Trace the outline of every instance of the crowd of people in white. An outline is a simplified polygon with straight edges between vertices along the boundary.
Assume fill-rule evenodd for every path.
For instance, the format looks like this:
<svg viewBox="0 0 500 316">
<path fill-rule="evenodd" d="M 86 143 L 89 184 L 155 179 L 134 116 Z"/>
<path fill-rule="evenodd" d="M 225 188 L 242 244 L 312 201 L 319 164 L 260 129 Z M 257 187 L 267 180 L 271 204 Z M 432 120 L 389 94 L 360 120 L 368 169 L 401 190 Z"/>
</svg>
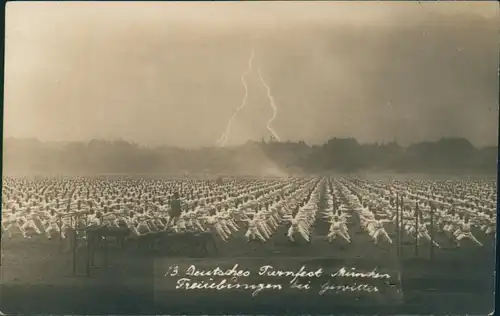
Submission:
<svg viewBox="0 0 500 316">
<path fill-rule="evenodd" d="M 174 234 L 212 232 L 224 242 L 244 236 L 246 241 L 268 242 L 282 228 L 289 240 L 294 243 L 300 239 L 308 243 L 319 238 L 332 243 L 341 240 L 349 244 L 353 241 L 349 229 L 354 221 L 376 243 L 393 244 L 394 227 L 397 220 L 407 235 L 440 246 L 431 236 L 430 229 L 436 234 L 444 234 L 457 247 L 464 238 L 483 246 L 473 233 L 478 232 L 494 236 L 496 224 L 496 183 L 492 181 L 375 181 L 343 177 L 294 177 L 275 179 L 228 179 L 221 183 L 211 180 L 176 179 L 167 180 L 124 178 L 117 179 L 95 178 L 32 179 L 3 178 L 2 205 L 2 234 L 12 238 L 14 230 L 18 230 L 23 237 L 28 238 L 38 235 L 44 235 L 50 239 L 57 235 L 67 238 L 69 232 L 91 227 L 103 227 L 128 230 L 130 238 L 166 232 Z M 330 227 L 323 237 L 314 230 L 321 220 Z M 175 201 L 179 202 L 179 211 L 175 213 Z M 401 216 L 397 215 L 397 208 L 401 210 Z"/>
</svg>

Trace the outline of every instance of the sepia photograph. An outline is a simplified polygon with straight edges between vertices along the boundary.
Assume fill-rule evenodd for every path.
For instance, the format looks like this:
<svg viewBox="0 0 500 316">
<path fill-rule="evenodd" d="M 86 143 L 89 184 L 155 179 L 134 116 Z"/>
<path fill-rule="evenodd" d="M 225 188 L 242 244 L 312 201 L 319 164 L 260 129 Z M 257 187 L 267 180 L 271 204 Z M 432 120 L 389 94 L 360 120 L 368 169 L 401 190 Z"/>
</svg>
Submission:
<svg viewBox="0 0 500 316">
<path fill-rule="evenodd" d="M 409 1 L 99 2 L 10 2 L 6 4 L 3 126 L 0 297 L 0 314 L 138 314 L 488 314 L 494 312 L 499 98 L 499 5 L 493 1 L 425 2 Z"/>
</svg>

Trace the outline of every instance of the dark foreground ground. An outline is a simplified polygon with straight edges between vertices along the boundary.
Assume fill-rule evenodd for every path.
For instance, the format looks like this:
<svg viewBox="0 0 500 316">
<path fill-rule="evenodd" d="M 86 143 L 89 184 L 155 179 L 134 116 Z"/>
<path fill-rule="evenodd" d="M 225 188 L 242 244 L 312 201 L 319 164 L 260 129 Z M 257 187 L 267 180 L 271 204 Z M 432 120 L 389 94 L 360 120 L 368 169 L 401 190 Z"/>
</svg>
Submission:
<svg viewBox="0 0 500 316">
<path fill-rule="evenodd" d="M 318 225 L 312 243 L 290 244 L 284 236 L 285 230 L 280 230 L 268 244 L 246 243 L 239 235 L 227 243 L 217 241 L 218 252 L 213 252 L 203 258 L 192 258 L 189 247 L 183 247 L 184 253 L 176 254 L 143 252 L 131 247 L 120 249 L 110 246 L 108 250 L 107 268 L 105 268 L 103 250 L 97 254 L 91 277 L 72 275 L 72 256 L 70 251 L 61 251 L 58 239 L 49 241 L 42 237 L 26 240 L 17 236 L 10 240 L 2 239 L 3 262 L 1 270 L 0 309 L 3 313 L 41 314 L 179 314 L 201 313 L 205 314 L 332 313 L 380 314 L 395 313 L 464 313 L 485 314 L 493 311 L 493 288 L 494 254 L 491 240 L 481 240 L 486 244 L 482 249 L 465 242 L 461 249 L 446 248 L 435 252 L 434 260 L 429 260 L 429 246 L 422 244 L 416 257 L 412 240 L 404 239 L 404 260 L 398 262 L 395 247 L 388 245 L 374 246 L 367 235 L 358 229 L 357 220 L 353 218 L 349 227 L 353 242 L 350 246 L 340 240 L 330 244 L 324 241 L 326 227 Z M 344 267 L 367 272 L 375 269 L 392 277 L 388 281 L 351 279 L 337 280 L 336 284 L 366 283 L 378 287 L 379 293 L 318 293 L 328 278 L 311 279 L 311 290 L 303 291 L 289 288 L 290 278 L 263 278 L 256 274 L 261 265 L 272 265 L 276 269 L 298 271 L 303 264 L 311 271 L 321 267 L 328 274 Z M 255 297 L 248 291 L 175 290 L 178 277 L 164 277 L 170 266 L 178 266 L 181 274 L 192 264 L 199 269 L 230 268 L 235 264 L 251 271 L 251 276 L 238 282 L 253 284 L 274 282 L 283 285 L 283 290 L 264 290 Z M 82 248 L 77 254 L 77 274 L 85 274 L 86 251 Z"/>
</svg>

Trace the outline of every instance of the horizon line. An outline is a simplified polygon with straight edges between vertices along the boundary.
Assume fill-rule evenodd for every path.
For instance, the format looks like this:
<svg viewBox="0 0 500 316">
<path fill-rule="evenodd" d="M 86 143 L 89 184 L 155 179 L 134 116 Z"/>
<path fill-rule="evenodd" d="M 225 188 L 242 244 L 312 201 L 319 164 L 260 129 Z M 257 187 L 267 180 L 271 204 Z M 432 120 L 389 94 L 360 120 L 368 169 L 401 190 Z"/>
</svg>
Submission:
<svg viewBox="0 0 500 316">
<path fill-rule="evenodd" d="M 43 143 L 61 143 L 65 144 L 76 143 L 82 143 L 87 144 L 92 141 L 113 142 L 125 142 L 131 144 L 149 148 L 157 148 L 166 147 L 182 149 L 194 149 L 215 148 L 222 149 L 243 146 L 249 143 L 262 143 L 263 141 L 267 144 L 272 143 L 284 144 L 289 143 L 293 143 L 297 144 L 302 143 L 310 147 L 318 146 L 322 146 L 333 140 L 356 140 L 361 145 L 384 145 L 395 144 L 401 147 L 410 147 L 417 144 L 426 143 L 436 143 L 443 140 L 465 140 L 471 144 L 474 148 L 479 149 L 493 147 L 498 147 L 499 144 L 488 144 L 481 146 L 476 145 L 466 137 L 452 136 L 454 137 L 444 137 L 444 136 L 434 140 L 425 140 L 410 142 L 406 146 L 401 144 L 396 140 L 384 141 L 361 142 L 355 137 L 337 137 L 335 136 L 317 144 L 312 144 L 304 140 L 283 140 L 279 141 L 268 138 L 261 138 L 260 140 L 250 139 L 242 143 L 229 145 L 221 147 L 216 145 L 201 145 L 189 147 L 190 146 L 184 146 L 164 144 L 154 145 L 128 140 L 122 137 L 110 138 L 93 138 L 89 140 L 41 140 L 36 137 L 19 137 L 10 136 L 6 137 L 2 137 L 3 141 L 11 139 L 14 140 L 28 140 L 37 141 Z"/>
</svg>

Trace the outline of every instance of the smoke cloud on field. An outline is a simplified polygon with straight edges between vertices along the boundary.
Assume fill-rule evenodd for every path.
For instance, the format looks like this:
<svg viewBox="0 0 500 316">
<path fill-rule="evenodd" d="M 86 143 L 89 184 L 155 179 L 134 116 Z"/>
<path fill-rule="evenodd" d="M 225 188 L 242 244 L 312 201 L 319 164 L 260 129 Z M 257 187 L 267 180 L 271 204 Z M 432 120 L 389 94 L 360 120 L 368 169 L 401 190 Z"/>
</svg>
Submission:
<svg viewBox="0 0 500 316">
<path fill-rule="evenodd" d="M 322 143 L 333 137 L 356 137 L 360 142 L 395 141 L 403 145 L 426 140 L 435 141 L 442 137 L 465 137 L 477 146 L 497 144 L 498 116 L 498 5 L 493 2 L 447 2 L 431 3 L 401 2 L 343 2 L 155 3 L 9 2 L 6 11 L 6 35 L 4 137 L 34 137 L 46 141 L 84 141 L 122 138 L 143 144 L 191 147 L 212 146 L 224 131 L 227 122 L 245 94 L 239 77 L 246 69 L 254 37 L 256 42 L 254 63 L 261 68 L 279 110 L 273 126 L 282 140 L 303 140 L 309 143 Z M 228 144 L 239 144 L 269 136 L 266 124 L 273 114 L 267 96 L 256 72 L 247 77 L 249 91 L 247 104 L 234 121 Z"/>
</svg>

